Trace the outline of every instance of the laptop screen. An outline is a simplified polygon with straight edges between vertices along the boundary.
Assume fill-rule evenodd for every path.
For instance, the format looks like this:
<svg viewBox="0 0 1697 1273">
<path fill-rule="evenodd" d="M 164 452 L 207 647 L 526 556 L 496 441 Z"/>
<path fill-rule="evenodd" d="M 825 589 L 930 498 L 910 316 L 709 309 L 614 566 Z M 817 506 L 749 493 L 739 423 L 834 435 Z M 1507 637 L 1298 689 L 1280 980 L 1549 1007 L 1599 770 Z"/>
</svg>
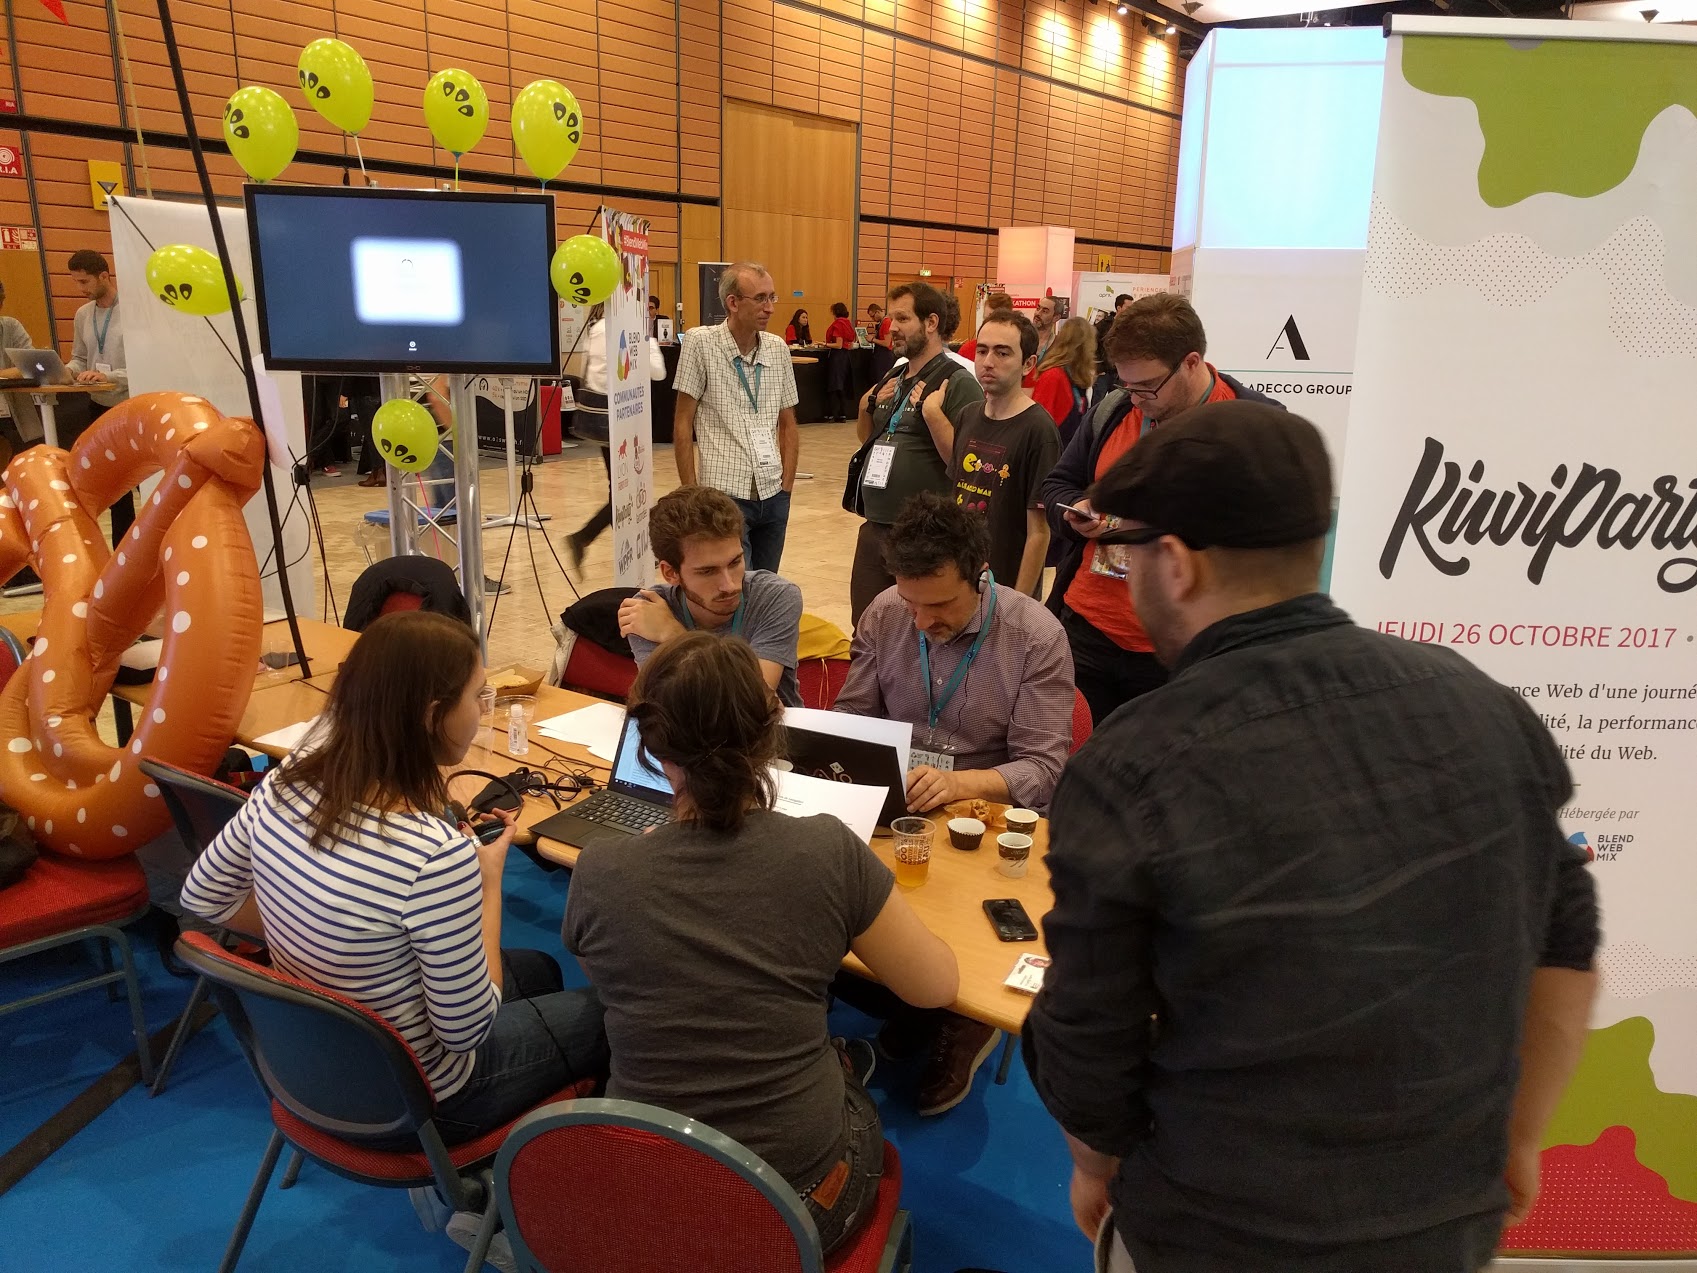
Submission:
<svg viewBox="0 0 1697 1273">
<path fill-rule="evenodd" d="M 657 764 L 651 764 L 643 752 L 636 722 L 627 715 L 624 723 L 622 736 L 616 753 L 611 786 L 634 789 L 634 794 L 644 796 L 658 803 L 670 803 L 673 795 L 671 783 Z"/>
</svg>

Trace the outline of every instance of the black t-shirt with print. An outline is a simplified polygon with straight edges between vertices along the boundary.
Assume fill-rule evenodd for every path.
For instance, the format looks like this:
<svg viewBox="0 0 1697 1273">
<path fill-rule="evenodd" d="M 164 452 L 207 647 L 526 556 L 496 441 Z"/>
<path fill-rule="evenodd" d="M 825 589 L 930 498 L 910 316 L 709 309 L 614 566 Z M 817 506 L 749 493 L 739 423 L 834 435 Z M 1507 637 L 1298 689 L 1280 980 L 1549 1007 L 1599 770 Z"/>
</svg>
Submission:
<svg viewBox="0 0 1697 1273">
<path fill-rule="evenodd" d="M 1000 583 L 1015 585 L 1027 537 L 1027 510 L 1040 506 L 1039 487 L 1060 457 L 1059 429 L 1049 412 L 1035 403 L 1014 417 L 1003 419 L 986 419 L 982 402 L 966 406 L 957 424 L 950 472 L 957 503 L 985 515 L 990 533 L 990 565 Z"/>
</svg>

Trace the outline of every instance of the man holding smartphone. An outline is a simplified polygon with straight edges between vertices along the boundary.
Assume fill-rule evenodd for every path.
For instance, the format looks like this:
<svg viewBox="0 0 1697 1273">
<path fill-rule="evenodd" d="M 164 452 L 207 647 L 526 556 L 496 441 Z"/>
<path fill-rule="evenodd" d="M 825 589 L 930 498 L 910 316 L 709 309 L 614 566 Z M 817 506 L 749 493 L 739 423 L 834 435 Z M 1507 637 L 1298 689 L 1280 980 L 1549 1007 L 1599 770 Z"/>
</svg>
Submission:
<svg viewBox="0 0 1697 1273">
<path fill-rule="evenodd" d="M 1247 399 L 1279 405 L 1205 362 L 1206 338 L 1200 319 L 1185 297 L 1166 292 L 1129 303 L 1116 314 L 1103 347 L 1122 385 L 1092 408 L 1041 487 L 1041 500 L 1055 535 L 1065 547 L 1048 601 L 1066 632 L 1072 652 L 1076 682 L 1098 726 L 1119 706 L 1163 684 L 1167 677 L 1133 608 L 1122 577 L 1094 542 L 1117 526 L 1115 518 L 1096 515 L 1084 490 L 1105 475 L 1142 437 L 1165 421 L 1201 403 Z"/>
</svg>

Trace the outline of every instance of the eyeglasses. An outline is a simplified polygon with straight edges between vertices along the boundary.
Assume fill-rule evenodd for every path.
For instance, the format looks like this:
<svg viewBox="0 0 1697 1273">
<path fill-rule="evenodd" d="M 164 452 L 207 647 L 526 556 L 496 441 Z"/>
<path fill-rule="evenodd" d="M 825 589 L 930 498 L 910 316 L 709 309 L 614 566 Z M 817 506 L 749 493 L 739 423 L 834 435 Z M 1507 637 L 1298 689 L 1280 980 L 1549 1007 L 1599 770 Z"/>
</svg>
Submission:
<svg viewBox="0 0 1697 1273">
<path fill-rule="evenodd" d="M 1151 400 L 1158 396 L 1160 392 L 1176 373 L 1179 368 L 1175 366 L 1154 387 L 1125 386 L 1127 393 L 1134 398 L 1145 400 Z"/>
<path fill-rule="evenodd" d="M 739 293 L 734 294 L 737 299 L 752 302 L 758 305 L 775 304 L 778 298 L 777 292 L 768 292 L 750 296 Z"/>
</svg>

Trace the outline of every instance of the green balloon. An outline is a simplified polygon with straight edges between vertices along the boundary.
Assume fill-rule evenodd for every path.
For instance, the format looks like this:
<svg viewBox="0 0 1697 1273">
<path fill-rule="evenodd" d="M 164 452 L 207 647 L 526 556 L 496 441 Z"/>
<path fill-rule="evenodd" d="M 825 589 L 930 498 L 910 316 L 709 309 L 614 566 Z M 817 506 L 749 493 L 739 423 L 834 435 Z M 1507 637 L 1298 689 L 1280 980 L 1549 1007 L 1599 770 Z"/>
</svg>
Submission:
<svg viewBox="0 0 1697 1273">
<path fill-rule="evenodd" d="M 481 83 L 468 72 L 457 68 L 450 68 L 437 72 L 429 81 L 424 92 L 423 107 L 426 121 L 437 143 L 457 157 L 471 151 L 484 135 L 489 119 L 488 101 Z"/>
<path fill-rule="evenodd" d="M 581 306 L 593 305 L 605 301 L 622 282 L 623 272 L 619 257 L 605 240 L 593 235 L 576 235 L 558 247 L 550 265 L 550 277 L 556 292 L 569 303 Z"/>
<path fill-rule="evenodd" d="M 360 54 L 345 42 L 331 38 L 320 38 L 305 46 L 298 59 L 298 83 L 309 103 L 330 123 L 343 132 L 357 136 L 369 123 L 374 103 L 374 83 L 369 69 Z"/>
<path fill-rule="evenodd" d="M 584 133 L 583 115 L 577 100 L 570 90 L 556 81 L 543 79 L 528 84 L 513 101 L 511 115 L 512 132 L 515 144 L 527 167 L 542 181 L 552 180 L 573 160 L 580 146 Z"/>
<path fill-rule="evenodd" d="M 165 304 L 184 313 L 199 316 L 211 316 L 230 311 L 231 304 L 220 262 L 216 255 L 199 246 L 176 244 L 158 248 L 147 258 L 146 273 L 149 289 Z M 243 296 L 238 281 L 238 299 Z"/>
<path fill-rule="evenodd" d="M 437 425 L 430 413 L 424 406 L 410 399 L 393 399 L 382 404 L 372 416 L 372 435 L 386 461 L 392 466 L 410 472 L 418 472 L 427 468 L 435 456 L 439 446 Z"/>
<path fill-rule="evenodd" d="M 299 136 L 298 126 L 293 110 L 279 94 L 266 87 L 250 86 L 238 90 L 226 103 L 223 120 L 223 135 L 232 155 L 248 175 L 258 182 L 269 182 L 285 170 L 296 154 Z"/>
</svg>

